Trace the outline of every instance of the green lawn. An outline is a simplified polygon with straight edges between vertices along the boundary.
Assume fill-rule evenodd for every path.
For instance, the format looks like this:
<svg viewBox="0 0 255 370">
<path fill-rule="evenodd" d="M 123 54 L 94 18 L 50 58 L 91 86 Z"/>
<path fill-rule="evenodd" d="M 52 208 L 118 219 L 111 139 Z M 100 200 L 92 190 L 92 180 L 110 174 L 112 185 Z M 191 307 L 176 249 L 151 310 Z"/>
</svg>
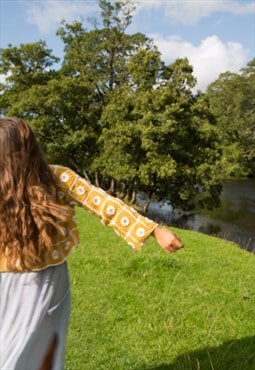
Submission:
<svg viewBox="0 0 255 370">
<path fill-rule="evenodd" d="M 185 248 L 174 254 L 166 254 L 156 243 L 152 236 L 145 244 L 142 252 L 135 252 L 109 228 L 101 225 L 98 219 L 79 209 L 77 213 L 80 229 L 81 239 L 80 246 L 69 259 L 69 266 L 72 289 L 72 312 L 67 344 L 66 370 L 130 369 L 135 370 L 194 370 L 255 370 L 255 256 L 242 250 L 232 243 L 198 233 L 185 230 L 175 230 L 185 243 Z"/>
</svg>

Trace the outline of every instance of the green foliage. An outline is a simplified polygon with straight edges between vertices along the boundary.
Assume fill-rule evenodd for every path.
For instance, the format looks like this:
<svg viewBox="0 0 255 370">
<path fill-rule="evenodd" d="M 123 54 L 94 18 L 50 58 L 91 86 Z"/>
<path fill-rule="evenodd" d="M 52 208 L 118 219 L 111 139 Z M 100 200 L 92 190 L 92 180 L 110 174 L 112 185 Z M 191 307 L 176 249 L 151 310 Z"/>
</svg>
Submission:
<svg viewBox="0 0 255 370">
<path fill-rule="evenodd" d="M 138 88 L 146 90 L 147 89 L 152 89 L 154 85 L 159 81 L 160 75 L 163 69 L 163 63 L 160 58 L 160 53 L 156 50 L 148 50 L 142 49 L 137 51 L 137 53 L 132 56 L 129 61 L 128 66 L 128 70 L 131 76 L 133 82 Z"/>
<path fill-rule="evenodd" d="M 38 134 L 43 144 L 45 150 L 50 157 L 51 161 L 56 161 L 64 163 L 76 168 L 81 173 L 85 168 L 88 170 L 96 152 L 97 127 L 96 123 L 98 118 L 98 109 L 96 105 L 92 103 L 95 95 L 88 83 L 79 77 L 74 78 L 60 75 L 59 78 L 53 79 L 44 87 L 30 91 L 37 97 L 35 106 L 38 111 L 38 116 L 34 118 L 31 122 Z M 79 96 L 79 101 L 76 97 Z"/>
<path fill-rule="evenodd" d="M 131 24 L 132 18 L 132 14 L 135 9 L 133 2 L 128 0 L 120 1 L 115 1 L 113 2 L 105 0 L 99 0 L 98 4 L 101 10 L 101 14 L 103 25 L 105 29 L 113 29 L 113 24 L 117 31 L 121 33 L 124 33 L 127 27 Z"/>
<path fill-rule="evenodd" d="M 255 174 L 255 136 L 254 132 L 255 122 L 254 108 L 255 100 L 255 68 L 255 58 L 242 70 L 240 74 L 226 73 L 222 74 L 219 78 L 208 87 L 207 94 L 212 111 L 216 118 L 219 135 L 221 139 L 220 145 L 223 152 L 224 170 L 226 175 L 237 175 L 246 176 Z"/>
<path fill-rule="evenodd" d="M 254 256 L 242 250 L 232 243 L 190 231 L 175 230 L 185 243 L 185 248 L 175 254 L 168 255 L 158 246 L 152 237 L 146 242 L 141 253 L 136 253 L 108 228 L 101 225 L 98 219 L 78 209 L 78 216 L 81 238 L 80 246 L 69 259 L 72 295 L 72 312 L 67 344 L 66 370 L 128 369 L 151 370 L 159 369 L 178 370 L 216 369 L 221 370 L 250 370 L 255 368 L 254 346 L 255 342 L 254 334 L 255 294 L 254 288 L 255 268 Z"/>
<path fill-rule="evenodd" d="M 51 50 L 47 49 L 45 42 L 39 40 L 39 42 L 27 44 L 22 44 L 18 47 L 10 45 L 5 49 L 0 49 L 0 74 L 5 75 L 6 77 L 6 83 L 0 86 L 0 105 L 1 113 L 16 116 L 28 118 L 34 113 L 25 107 L 27 105 L 29 90 L 38 86 L 46 85 L 56 74 L 55 70 L 49 69 L 60 59 L 54 56 L 53 57 Z M 32 106 L 33 101 L 29 102 Z"/>
<path fill-rule="evenodd" d="M 190 88 L 194 86 L 194 80 L 187 60 L 178 60 L 166 69 L 161 63 L 161 70 L 158 69 L 159 59 L 155 58 L 156 52 L 148 52 L 144 50 L 130 59 L 129 71 L 134 72 L 134 79 L 133 84 L 125 84 L 111 92 L 108 96 L 109 103 L 105 107 L 101 117 L 101 124 L 103 128 L 99 142 L 101 150 L 97 165 L 104 166 L 108 174 L 121 182 L 129 181 L 138 190 L 143 190 L 150 200 L 153 195 L 160 199 L 166 198 L 175 206 L 190 210 L 196 204 L 211 207 L 216 205 L 221 191 L 219 172 L 220 164 L 220 152 L 217 148 L 217 135 L 212 115 L 209 110 L 207 103 L 203 96 L 193 97 Z M 148 68 L 136 68 L 136 64 L 145 65 L 154 65 L 152 76 L 148 77 Z"/>
</svg>

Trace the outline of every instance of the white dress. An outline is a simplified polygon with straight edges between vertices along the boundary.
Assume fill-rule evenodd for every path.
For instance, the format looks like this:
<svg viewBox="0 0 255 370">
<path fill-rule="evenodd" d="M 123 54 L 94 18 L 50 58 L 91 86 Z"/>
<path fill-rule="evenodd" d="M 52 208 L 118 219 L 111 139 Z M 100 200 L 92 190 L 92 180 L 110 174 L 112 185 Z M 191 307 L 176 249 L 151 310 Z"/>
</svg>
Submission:
<svg viewBox="0 0 255 370">
<path fill-rule="evenodd" d="M 65 262 L 57 266 L 52 266 L 40 271 L 33 272 L 13 273 L 5 272 L 0 274 L 0 320 L 1 324 L 0 331 L 0 370 L 39 370 L 46 352 L 54 336 L 56 337 L 57 341 L 52 370 L 60 370 L 64 369 L 64 359 L 65 341 L 70 309 L 70 302 L 69 279 L 66 263 Z"/>
</svg>

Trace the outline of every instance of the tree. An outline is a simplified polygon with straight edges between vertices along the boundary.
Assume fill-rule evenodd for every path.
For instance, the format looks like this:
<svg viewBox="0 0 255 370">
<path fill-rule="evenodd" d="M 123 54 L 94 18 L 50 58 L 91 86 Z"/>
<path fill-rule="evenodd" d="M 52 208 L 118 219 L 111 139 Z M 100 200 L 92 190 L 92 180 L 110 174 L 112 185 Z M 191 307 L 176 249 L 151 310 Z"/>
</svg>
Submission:
<svg viewBox="0 0 255 370">
<path fill-rule="evenodd" d="M 160 200 L 165 199 L 169 200 L 172 205 L 184 209 L 191 209 L 196 205 L 211 207 L 218 205 L 221 189 L 219 173 L 220 163 L 220 152 L 217 147 L 218 140 L 213 117 L 209 109 L 206 99 L 202 96 L 194 97 L 190 91 L 195 83 L 191 67 L 186 59 L 177 61 L 168 67 L 164 67 L 155 56 L 155 52 L 144 51 L 130 59 L 130 69 L 133 82 L 115 89 L 109 97 L 109 102 L 102 115 L 101 122 L 104 128 L 100 137 L 100 143 L 101 149 L 99 162 L 108 174 L 118 180 L 122 187 L 129 190 L 127 195 L 132 195 L 131 201 L 135 199 L 134 194 L 138 190 L 144 191 L 147 195 L 146 210 L 153 196 Z M 142 66 L 150 64 L 150 71 Z M 140 68 L 136 68 L 136 63 L 140 64 Z"/>
<path fill-rule="evenodd" d="M 220 75 L 219 79 L 212 83 L 208 88 L 206 92 L 209 100 L 212 111 L 216 118 L 219 135 L 221 139 L 220 146 L 223 153 L 224 171 L 227 176 L 235 175 L 240 176 L 255 175 L 255 154 L 254 145 L 255 141 L 254 132 L 254 98 L 255 92 L 254 88 L 255 76 L 254 69 L 255 59 L 248 64 L 247 68 L 243 69 L 240 74 L 236 74 L 228 72 Z"/>
<path fill-rule="evenodd" d="M 46 48 L 46 45 L 44 41 L 39 41 L 39 42 L 27 44 L 22 44 L 18 47 L 10 45 L 5 49 L 0 49 L 0 74 L 5 75 L 6 77 L 6 83 L 0 86 L 0 104 L 2 114 L 17 115 L 21 117 L 30 117 L 31 112 L 24 110 L 24 104 L 27 100 L 27 93 L 31 87 L 46 85 L 49 80 L 57 73 L 50 68 L 60 59 L 53 55 L 51 50 Z"/>
<path fill-rule="evenodd" d="M 101 11 L 101 16 L 103 25 L 103 29 L 95 29 L 89 32 L 84 29 L 81 23 L 76 21 L 72 24 L 62 23 L 62 27 L 56 32 L 65 44 L 65 53 L 63 65 L 63 72 L 73 76 L 79 75 L 93 83 L 95 89 L 98 93 L 100 101 L 109 91 L 122 84 L 128 82 L 128 78 L 127 63 L 130 57 L 139 49 L 152 47 L 152 42 L 146 37 L 139 33 L 132 35 L 126 34 L 125 31 L 131 21 L 132 15 L 134 8 L 129 1 L 116 1 L 112 3 L 104 0 L 100 0 L 99 4 Z"/>
<path fill-rule="evenodd" d="M 255 175 L 255 57 L 252 61 L 247 64 L 247 67 L 242 70 L 242 76 L 245 82 L 243 85 L 243 98 L 241 106 L 241 110 L 244 117 L 245 124 L 242 131 L 241 146 L 242 144 L 244 161 L 250 175 Z"/>
<path fill-rule="evenodd" d="M 82 173 L 87 163 L 88 169 L 96 141 L 96 124 L 98 117 L 94 91 L 87 81 L 78 76 L 66 76 L 62 72 L 51 69 L 59 59 L 52 55 L 51 50 L 47 49 L 45 43 L 41 41 L 33 44 L 22 44 L 18 47 L 10 46 L 6 49 L 2 49 L 0 56 L 0 73 L 7 75 L 5 84 L 1 85 L 0 104 L 2 114 L 22 117 L 29 121 L 36 130 L 40 141 L 48 156 L 50 161 L 59 161 L 72 166 Z"/>
<path fill-rule="evenodd" d="M 97 131 L 97 123 L 98 117 L 97 106 L 94 102 L 94 92 L 89 84 L 79 77 L 74 78 L 67 76 L 62 76 L 60 72 L 59 76 L 49 81 L 47 85 L 30 89 L 27 109 L 34 112 L 33 116 L 30 120 L 31 124 L 35 128 L 43 147 L 51 162 L 59 162 L 73 167 L 80 173 L 89 177 L 89 169 L 96 149 Z M 28 105 L 33 101 L 33 106 Z"/>
<path fill-rule="evenodd" d="M 91 123 L 98 138 L 100 138 L 103 127 L 100 120 L 101 115 L 110 98 L 110 93 L 119 87 L 129 83 L 129 79 L 128 62 L 137 51 L 143 48 L 149 49 L 154 48 L 151 41 L 141 34 L 129 35 L 125 33 L 126 27 L 131 23 L 131 14 L 134 9 L 128 1 L 118 1 L 113 3 L 106 1 L 99 1 L 103 28 L 87 31 L 83 28 L 82 24 L 76 21 L 71 24 L 62 23 L 62 27 L 58 30 L 58 34 L 64 43 L 65 47 L 65 54 L 61 73 L 62 77 L 73 79 L 77 79 L 85 85 L 89 86 L 91 103 L 90 110 L 96 112 L 93 116 L 94 122 Z M 109 182 L 108 176 L 100 164 L 100 139 L 98 142 L 93 144 L 90 155 L 90 163 L 86 163 L 87 175 L 99 185 L 104 186 L 104 183 Z M 72 98 L 77 100 L 77 107 L 82 98 L 81 94 L 77 94 Z M 69 124 L 69 136 L 72 136 L 73 125 Z M 76 120 L 74 112 L 73 120 Z"/>
</svg>

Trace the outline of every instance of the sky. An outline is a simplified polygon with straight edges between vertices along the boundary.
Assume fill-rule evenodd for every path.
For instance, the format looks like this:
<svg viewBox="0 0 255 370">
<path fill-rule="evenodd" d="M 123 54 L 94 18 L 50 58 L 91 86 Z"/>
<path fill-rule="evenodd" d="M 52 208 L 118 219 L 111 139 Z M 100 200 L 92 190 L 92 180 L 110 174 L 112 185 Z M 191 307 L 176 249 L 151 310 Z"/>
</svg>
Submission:
<svg viewBox="0 0 255 370">
<path fill-rule="evenodd" d="M 255 57 L 255 0 L 143 0 L 135 1 L 136 7 L 133 17 L 132 23 L 127 30 L 128 33 L 140 32 L 151 38 L 161 53 L 162 60 L 167 64 L 174 62 L 178 58 L 187 57 L 193 68 L 193 73 L 197 80 L 196 90 L 205 91 L 208 85 L 219 77 L 220 73 L 227 71 L 237 73 L 243 68 Z M 88 18 L 100 16 L 97 0 L 0 0 L 0 47 L 5 48 L 10 44 L 17 47 L 21 44 L 45 40 L 48 48 L 52 49 L 54 55 L 63 58 L 63 43 L 55 33 L 64 18 L 69 24 L 74 20 L 82 21 L 85 28 L 91 28 Z M 2 82 L 4 76 L 0 76 Z"/>
</svg>

